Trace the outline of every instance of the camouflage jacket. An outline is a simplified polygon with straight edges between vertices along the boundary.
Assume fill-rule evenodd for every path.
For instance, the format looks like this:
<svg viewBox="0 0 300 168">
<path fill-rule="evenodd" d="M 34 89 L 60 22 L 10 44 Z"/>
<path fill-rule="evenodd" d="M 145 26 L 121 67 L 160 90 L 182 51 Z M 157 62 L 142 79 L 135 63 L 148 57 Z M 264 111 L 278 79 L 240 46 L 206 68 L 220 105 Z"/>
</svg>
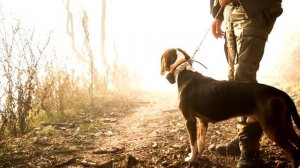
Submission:
<svg viewBox="0 0 300 168">
<path fill-rule="evenodd" d="M 252 17 L 262 12 L 270 12 L 270 14 L 275 16 L 276 17 L 280 16 L 282 12 L 281 4 L 282 0 L 232 0 L 233 3 L 240 5 L 242 5 L 245 10 L 246 14 L 250 17 Z M 216 17 L 217 14 L 219 11 L 219 10 L 221 7 L 218 1 L 219 0 L 210 0 L 211 13 L 213 17 Z M 276 3 L 276 6 L 280 5 L 280 8 L 281 10 L 272 11 L 271 7 L 275 5 Z M 217 17 L 217 18 L 223 19 L 223 16 L 222 11 Z"/>
</svg>

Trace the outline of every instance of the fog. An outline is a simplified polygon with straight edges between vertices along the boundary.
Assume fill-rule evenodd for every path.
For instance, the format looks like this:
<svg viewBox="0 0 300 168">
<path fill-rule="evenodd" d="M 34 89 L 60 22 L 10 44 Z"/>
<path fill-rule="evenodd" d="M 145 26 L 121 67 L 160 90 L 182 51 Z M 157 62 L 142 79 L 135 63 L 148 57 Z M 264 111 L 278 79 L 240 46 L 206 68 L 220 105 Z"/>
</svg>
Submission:
<svg viewBox="0 0 300 168">
<path fill-rule="evenodd" d="M 214 39 L 210 32 L 206 37 L 205 34 L 212 21 L 209 8 L 209 1 L 189 0 L 187 1 L 179 0 L 107 0 L 106 41 L 106 56 L 111 67 L 116 60 L 128 68 L 130 73 L 138 76 L 142 89 L 149 90 L 169 90 L 176 89 L 175 85 L 171 85 L 159 73 L 161 55 L 167 48 L 174 47 L 178 47 L 184 49 L 187 53 L 192 54 L 201 41 L 204 40 L 195 58 L 208 67 L 208 70 L 197 64 L 194 66 L 199 72 L 217 79 L 226 79 L 227 75 L 227 68 L 225 57 L 223 53 L 223 39 Z M 42 39 L 46 33 L 52 32 L 53 42 L 57 55 L 65 61 L 63 64 L 67 64 L 75 70 L 81 69 L 85 62 L 75 56 L 71 48 L 70 40 L 66 33 L 66 23 L 67 15 L 65 7 L 66 1 L 40 0 L 6 0 L 0 2 L 0 6 L 2 17 L 20 20 L 24 26 L 35 29 Z M 299 39 L 300 33 L 298 32 L 300 25 L 299 18 L 300 14 L 296 9 L 300 3 L 297 1 L 283 1 L 284 13 L 278 19 L 271 34 L 270 34 L 258 75 L 259 82 L 273 84 L 277 84 L 282 82 L 282 72 L 292 71 L 288 74 L 298 73 L 293 64 L 299 62 Z M 102 10 L 101 2 L 95 0 L 83 1 L 71 1 L 71 9 L 74 15 L 74 22 L 80 27 L 80 18 L 82 14 L 82 9 L 86 10 L 89 16 L 90 32 L 93 50 L 96 57 L 96 62 L 95 66 L 99 73 L 105 73 L 103 69 L 99 48 L 100 44 L 101 10 Z"/>
</svg>

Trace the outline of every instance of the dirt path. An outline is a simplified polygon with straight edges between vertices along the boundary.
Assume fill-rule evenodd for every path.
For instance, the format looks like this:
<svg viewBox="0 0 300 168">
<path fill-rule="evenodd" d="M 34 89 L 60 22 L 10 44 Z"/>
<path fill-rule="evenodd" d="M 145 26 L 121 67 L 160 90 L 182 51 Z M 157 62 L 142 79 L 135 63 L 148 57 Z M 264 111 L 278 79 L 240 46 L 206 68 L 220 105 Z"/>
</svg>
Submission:
<svg viewBox="0 0 300 168">
<path fill-rule="evenodd" d="M 111 126 L 116 134 L 111 137 L 100 139 L 95 143 L 101 146 L 108 146 L 117 147 L 122 146 L 129 150 L 134 150 L 139 149 L 148 145 L 153 142 L 153 138 L 155 138 L 162 130 L 166 129 L 166 125 L 167 125 L 171 114 L 169 112 L 177 113 L 177 100 L 176 95 L 164 94 L 159 95 L 150 95 L 144 96 L 140 99 L 138 101 L 139 106 L 135 109 L 133 113 L 122 118 L 116 123 Z"/>
<path fill-rule="evenodd" d="M 162 136 L 164 136 L 166 132 L 171 131 L 171 127 L 180 125 L 183 126 L 183 119 L 177 107 L 178 106 L 177 99 L 177 94 L 164 93 L 166 94 L 151 94 L 143 95 L 137 99 L 137 108 L 134 109 L 133 113 L 120 118 L 117 122 L 113 123 L 110 125 L 113 135 L 109 137 L 103 137 L 95 140 L 95 146 L 107 148 L 115 148 L 122 149 L 124 153 L 137 157 L 140 159 L 146 159 L 143 153 L 147 149 L 157 149 L 163 142 Z M 176 124 L 175 118 L 180 121 Z"/>
<path fill-rule="evenodd" d="M 207 142 L 206 149 L 201 159 L 197 162 L 193 164 L 182 162 L 189 152 L 188 137 L 185 128 L 184 120 L 177 107 L 178 106 L 177 93 L 170 94 L 160 94 L 142 95 L 138 100 L 139 106 L 135 109 L 133 113 L 122 118 L 111 126 L 115 134 L 110 137 L 102 138 L 95 140 L 95 146 L 122 149 L 121 157 L 117 157 L 116 162 L 121 160 L 121 164 L 115 164 L 114 167 L 200 167 L 204 168 L 215 167 L 235 167 L 238 157 L 223 157 L 216 154 L 208 149 L 212 144 L 225 143 L 229 141 L 236 136 L 237 132 L 235 128 L 236 120 L 233 119 L 228 121 L 215 124 L 210 124 L 207 135 Z M 266 163 L 264 167 L 286 167 L 286 157 L 267 137 L 262 137 L 262 155 Z M 91 158 L 96 162 L 106 162 L 119 155 L 107 155 L 107 157 L 102 156 L 97 159 Z M 136 161 L 132 166 L 128 157 L 133 157 Z"/>
<path fill-rule="evenodd" d="M 207 135 L 207 143 L 205 152 L 198 162 L 190 164 L 183 161 L 189 152 L 189 148 L 188 137 L 185 128 L 184 120 L 178 109 L 177 93 L 172 94 L 158 94 L 144 95 L 137 99 L 138 104 L 133 113 L 120 118 L 119 121 L 111 125 L 114 134 L 110 137 L 100 138 L 95 141 L 95 146 L 108 149 L 114 148 L 121 149 L 119 153 L 99 156 L 91 155 L 85 155 L 86 159 L 99 163 L 106 163 L 114 159 L 113 167 L 195 167 L 208 168 L 212 167 L 219 168 L 228 168 L 235 167 L 238 157 L 223 157 L 216 154 L 208 149 L 212 144 L 226 143 L 236 136 L 237 132 L 235 128 L 237 120 L 233 119 L 228 121 L 215 124 L 210 124 Z M 287 167 L 287 159 L 280 149 L 267 138 L 263 136 L 262 141 L 262 154 L 265 164 L 263 167 L 269 168 L 278 167 Z M 132 163 L 132 158 L 136 161 Z"/>
<path fill-rule="evenodd" d="M 209 150 L 212 144 L 225 143 L 229 141 L 236 136 L 236 119 L 209 125 L 206 142 L 206 147 L 202 157 L 197 162 L 190 164 L 183 161 L 189 152 L 189 145 L 184 120 L 181 113 L 177 110 L 177 93 L 167 94 L 159 94 L 149 93 L 132 96 L 133 101 L 118 100 L 119 103 L 113 103 L 109 101 L 101 105 L 100 110 L 92 113 L 84 112 L 80 113 L 73 118 L 67 119 L 66 124 L 56 124 L 44 125 L 23 136 L 0 141 L 0 167 L 106 167 L 110 168 L 137 167 L 172 167 L 229 168 L 234 167 L 239 157 L 222 157 Z M 261 141 L 261 155 L 266 164 L 262 167 L 271 168 L 279 167 L 282 168 L 287 167 L 287 158 L 278 147 L 264 136 Z M 110 99 L 105 96 L 105 100 Z"/>
</svg>

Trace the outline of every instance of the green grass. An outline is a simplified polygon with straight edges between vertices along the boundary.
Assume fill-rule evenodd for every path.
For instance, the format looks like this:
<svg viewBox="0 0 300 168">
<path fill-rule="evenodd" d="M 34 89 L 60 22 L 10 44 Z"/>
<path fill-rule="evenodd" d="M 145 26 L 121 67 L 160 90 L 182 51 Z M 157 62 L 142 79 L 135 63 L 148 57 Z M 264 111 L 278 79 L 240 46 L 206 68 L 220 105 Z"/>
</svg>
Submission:
<svg viewBox="0 0 300 168">
<path fill-rule="evenodd" d="M 79 127 L 81 131 L 88 132 L 96 133 L 104 129 L 106 125 L 96 118 L 101 118 L 102 116 L 106 116 L 106 114 L 110 114 L 115 111 L 120 112 L 125 114 L 130 112 L 131 106 L 133 103 L 134 98 L 129 97 L 125 95 L 121 95 L 116 93 L 106 93 L 101 95 L 95 96 L 95 107 L 92 111 L 90 108 L 86 98 L 82 96 L 79 101 L 78 98 L 75 103 L 66 104 L 63 114 L 55 109 L 57 107 L 51 107 L 52 109 L 48 111 L 42 110 L 35 114 L 30 116 L 28 120 L 27 125 L 26 133 L 32 131 L 33 129 L 41 126 L 40 123 L 77 123 L 76 127 Z M 6 130 L 3 131 L 0 138 L 10 137 L 9 132 Z M 52 130 L 50 128 L 46 128 L 42 134 L 51 134 Z M 83 121 L 84 120 L 92 120 L 92 122 L 88 123 L 81 121 L 81 117 Z M 111 110 L 114 109 L 114 111 Z"/>
</svg>

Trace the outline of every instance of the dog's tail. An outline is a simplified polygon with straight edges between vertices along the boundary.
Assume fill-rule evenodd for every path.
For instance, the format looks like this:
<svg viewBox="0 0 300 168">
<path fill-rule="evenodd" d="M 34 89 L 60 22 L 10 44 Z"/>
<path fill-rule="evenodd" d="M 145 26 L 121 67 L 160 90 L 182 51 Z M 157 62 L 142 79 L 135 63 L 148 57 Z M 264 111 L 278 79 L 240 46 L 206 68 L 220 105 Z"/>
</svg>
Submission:
<svg viewBox="0 0 300 168">
<path fill-rule="evenodd" d="M 298 113 L 297 108 L 295 104 L 291 98 L 286 94 L 287 98 L 286 99 L 288 107 L 288 109 L 289 109 L 294 122 L 298 129 L 300 129 L 300 117 Z"/>
</svg>

